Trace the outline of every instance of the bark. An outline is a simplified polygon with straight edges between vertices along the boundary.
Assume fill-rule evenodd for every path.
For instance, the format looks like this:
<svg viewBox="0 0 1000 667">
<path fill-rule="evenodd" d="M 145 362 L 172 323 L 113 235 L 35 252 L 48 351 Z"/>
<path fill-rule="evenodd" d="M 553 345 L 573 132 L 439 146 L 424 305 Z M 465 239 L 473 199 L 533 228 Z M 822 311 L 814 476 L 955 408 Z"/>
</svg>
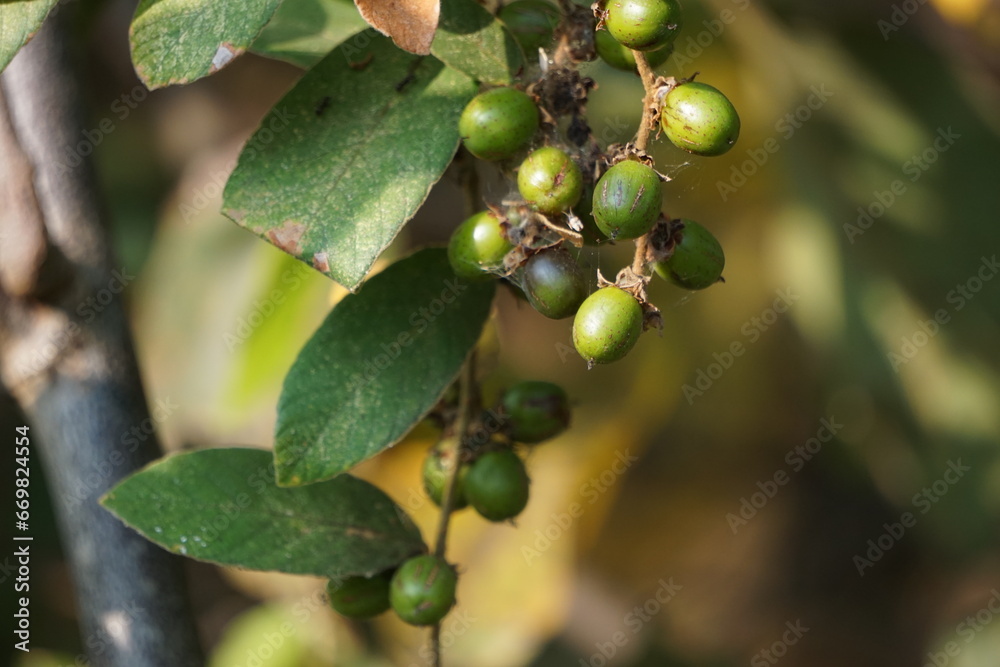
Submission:
<svg viewBox="0 0 1000 667">
<path fill-rule="evenodd" d="M 202 665 L 194 623 L 188 608 L 179 559 L 142 538 L 100 507 L 97 500 L 118 481 L 161 454 L 148 411 L 120 294 L 131 277 L 113 262 L 91 165 L 85 156 L 70 153 L 85 139 L 77 81 L 71 71 L 67 45 L 71 40 L 61 25 L 65 6 L 16 57 L 0 78 L 0 379 L 19 403 L 31 426 L 33 462 L 43 465 L 53 493 L 61 538 L 72 569 L 83 643 L 91 664 L 118 667 Z"/>
</svg>

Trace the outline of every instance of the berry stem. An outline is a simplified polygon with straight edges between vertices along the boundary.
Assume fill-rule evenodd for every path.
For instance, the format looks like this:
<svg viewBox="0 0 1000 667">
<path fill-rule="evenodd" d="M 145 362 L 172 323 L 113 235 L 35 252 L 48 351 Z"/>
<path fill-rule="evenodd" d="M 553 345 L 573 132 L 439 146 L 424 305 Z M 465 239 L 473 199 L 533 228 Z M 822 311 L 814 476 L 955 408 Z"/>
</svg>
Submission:
<svg viewBox="0 0 1000 667">
<path fill-rule="evenodd" d="M 645 151 L 647 147 L 651 130 L 654 125 L 655 91 L 655 76 L 644 52 L 632 50 L 636 63 L 637 69 L 643 84 L 645 92 L 643 100 L 643 110 L 641 122 L 636 136 L 635 145 L 640 151 Z"/>
<path fill-rule="evenodd" d="M 636 62 L 638 72 L 642 81 L 645 91 L 642 116 L 635 141 L 636 148 L 644 152 L 647 148 L 651 131 L 655 124 L 655 76 L 644 53 L 640 51 L 634 50 L 632 52 Z M 635 240 L 636 248 L 631 269 L 636 276 L 646 276 L 646 257 L 648 245 L 648 234 Z"/>
<path fill-rule="evenodd" d="M 450 518 L 453 510 L 455 491 L 466 437 L 474 418 L 474 414 L 480 405 L 479 389 L 476 378 L 476 352 L 474 348 L 463 366 L 459 381 L 459 405 L 455 431 L 458 450 L 454 458 L 455 464 L 452 468 L 446 483 L 441 509 L 434 554 L 442 558 L 445 556 Z M 433 667 L 441 667 L 440 640 L 440 622 L 432 628 L 430 640 L 430 655 L 429 664 Z"/>
</svg>

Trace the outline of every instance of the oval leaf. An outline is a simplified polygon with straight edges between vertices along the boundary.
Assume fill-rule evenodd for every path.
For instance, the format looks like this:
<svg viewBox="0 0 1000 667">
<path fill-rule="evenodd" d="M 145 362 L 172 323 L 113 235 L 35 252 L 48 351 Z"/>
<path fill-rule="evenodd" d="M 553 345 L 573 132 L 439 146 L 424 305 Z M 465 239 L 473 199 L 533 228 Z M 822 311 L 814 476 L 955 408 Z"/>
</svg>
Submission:
<svg viewBox="0 0 1000 667">
<path fill-rule="evenodd" d="M 472 81 L 433 58 L 412 56 L 394 47 L 389 40 L 368 29 L 346 41 L 308 72 L 263 120 L 261 127 L 247 144 L 224 192 L 224 214 L 351 289 L 357 288 L 380 253 L 418 209 L 451 160 L 459 140 L 457 121 L 463 107 L 477 90 Z"/>
<path fill-rule="evenodd" d="M 398 262 L 370 280 L 359 294 L 348 296 L 338 304 L 300 353 L 286 378 L 278 408 L 275 451 L 278 485 L 307 484 L 332 477 L 394 444 L 433 407 L 458 372 L 478 338 L 489 313 L 494 288 L 493 281 L 471 284 L 454 277 L 443 249 L 426 249 Z"/>
<path fill-rule="evenodd" d="M 275 12 L 281 0 L 243 0 L 239 2 L 202 2 L 193 7 L 191 0 L 141 0 L 136 10 L 130 29 L 132 59 L 137 73 L 142 81 L 151 89 L 173 84 L 187 83 L 216 72 L 246 50 Z"/>
<path fill-rule="evenodd" d="M 365 28 L 365 22 L 351 0 L 284 0 L 272 18 L 250 48 L 252 52 L 289 62 L 303 68 L 311 68 L 346 38 Z"/>
<path fill-rule="evenodd" d="M 52 8 L 57 4 L 58 0 L 21 0 L 0 2 L 0 71 L 6 68 L 15 55 L 30 39 L 37 31 Z"/>
<path fill-rule="evenodd" d="M 417 528 L 397 505 L 377 487 L 348 475 L 308 487 L 289 489 L 275 486 L 273 459 L 268 451 L 232 448 L 197 451 L 166 457 L 125 479 L 102 498 L 101 504 L 146 538 L 175 553 L 218 564 L 260 570 L 333 577 L 372 574 L 396 566 L 407 557 L 426 550 Z"/>
<path fill-rule="evenodd" d="M 445 63 L 479 81 L 492 84 L 507 84 L 523 69 L 524 59 L 520 47 L 508 29 L 491 14 L 473 0 L 442 0 L 441 17 L 437 33 L 431 48 L 431 53 Z"/>
<path fill-rule="evenodd" d="M 382 33 L 391 37 L 399 48 L 420 55 L 430 54 L 430 48 L 438 23 L 440 8 L 440 0 L 394 0 L 390 3 L 383 0 L 355 0 L 355 4 L 366 21 Z"/>
</svg>

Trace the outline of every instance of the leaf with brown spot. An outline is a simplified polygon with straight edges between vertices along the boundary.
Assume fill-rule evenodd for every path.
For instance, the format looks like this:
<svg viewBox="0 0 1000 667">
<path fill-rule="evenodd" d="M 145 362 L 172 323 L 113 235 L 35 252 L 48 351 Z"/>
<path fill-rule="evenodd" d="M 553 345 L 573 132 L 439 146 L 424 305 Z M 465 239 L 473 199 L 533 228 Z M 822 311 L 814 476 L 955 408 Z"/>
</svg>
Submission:
<svg viewBox="0 0 1000 667">
<path fill-rule="evenodd" d="M 417 55 L 427 55 L 431 53 L 431 45 L 437 29 L 440 11 L 440 0 L 355 0 L 355 4 L 365 21 L 380 32 L 390 37 L 399 48 Z"/>
<path fill-rule="evenodd" d="M 242 0 L 238 2 L 213 2 L 201 3 L 193 10 L 190 0 L 141 0 L 135 12 L 130 29 L 130 41 L 133 64 L 141 80 L 151 89 L 173 84 L 188 83 L 213 73 L 225 67 L 248 48 L 271 18 L 280 4 L 280 0 Z"/>
<path fill-rule="evenodd" d="M 53 7 L 57 4 L 58 0 L 21 0 L 0 2 L 0 72 L 6 67 L 16 54 L 35 34 Z"/>
<path fill-rule="evenodd" d="M 351 289 L 357 289 L 376 260 L 404 225 L 417 211 L 450 162 L 459 142 L 457 123 L 464 106 L 478 90 L 466 75 L 446 67 L 434 57 L 418 57 L 402 51 L 372 29 L 368 29 L 349 39 L 306 73 L 261 122 L 261 127 L 248 142 L 225 188 L 223 210 L 241 225 L 264 235 L 266 239 Z M 349 64 L 371 58 L 364 71 L 355 71 Z M 316 102 L 330 98 L 322 115 L 316 116 Z M 297 222 L 292 240 L 288 221 Z M 401 81 L 409 81 L 401 90 L 396 88 Z"/>
</svg>

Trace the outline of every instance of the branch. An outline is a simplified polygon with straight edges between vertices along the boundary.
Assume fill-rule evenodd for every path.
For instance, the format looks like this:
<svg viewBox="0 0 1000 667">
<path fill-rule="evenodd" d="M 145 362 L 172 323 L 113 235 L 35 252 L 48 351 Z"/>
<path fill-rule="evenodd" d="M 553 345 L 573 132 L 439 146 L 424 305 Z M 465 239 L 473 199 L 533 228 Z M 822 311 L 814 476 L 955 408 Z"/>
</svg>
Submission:
<svg viewBox="0 0 1000 667">
<path fill-rule="evenodd" d="M 122 304 L 114 299 L 99 312 L 82 307 L 86 299 L 114 284 L 116 265 L 112 261 L 90 163 L 84 160 L 75 167 L 65 165 L 67 147 L 76 146 L 82 138 L 81 101 L 65 45 L 74 41 L 62 26 L 64 6 L 18 55 L 0 78 L 0 154 L 3 165 L 0 219 L 0 261 L 6 268 L 0 275 L 0 377 L 30 422 L 33 447 L 50 481 L 61 539 L 72 571 L 82 633 L 91 664 L 112 667 L 193 667 L 203 664 L 192 617 L 188 609 L 180 560 L 133 532 L 98 505 L 98 498 L 119 480 L 159 456 L 156 437 L 128 435 L 151 423 Z"/>
</svg>

